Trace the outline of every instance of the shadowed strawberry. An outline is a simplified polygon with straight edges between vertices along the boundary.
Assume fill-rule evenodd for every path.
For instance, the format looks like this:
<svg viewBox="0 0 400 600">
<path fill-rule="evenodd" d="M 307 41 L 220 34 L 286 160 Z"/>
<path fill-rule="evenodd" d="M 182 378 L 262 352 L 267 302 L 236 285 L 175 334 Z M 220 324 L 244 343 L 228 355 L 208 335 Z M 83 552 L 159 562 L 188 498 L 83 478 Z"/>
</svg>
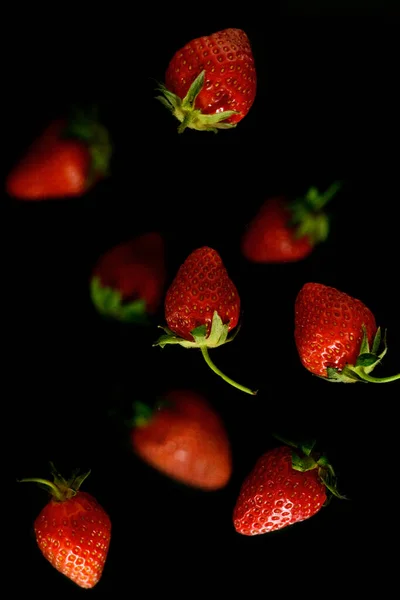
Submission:
<svg viewBox="0 0 400 600">
<path fill-rule="evenodd" d="M 303 259 L 310 255 L 316 245 L 326 240 L 329 233 L 329 218 L 323 210 L 328 202 L 334 197 L 341 187 L 340 182 L 335 182 L 322 194 L 314 187 L 310 188 L 305 196 L 292 201 L 284 197 L 271 197 L 266 200 L 248 225 L 241 239 L 241 250 L 244 257 L 248 260 L 255 263 L 280 263 L 295 262 Z"/>
<path fill-rule="evenodd" d="M 159 327 L 166 332 L 153 345 L 163 347 L 168 344 L 178 344 L 186 348 L 199 348 L 209 367 L 226 382 L 245 393 L 254 395 L 258 393 L 238 383 L 220 371 L 211 360 L 208 352 L 208 348 L 215 348 L 233 340 L 239 329 L 228 338 L 229 333 L 237 327 L 240 313 L 240 297 L 236 287 L 230 278 L 219 254 L 212 248 L 205 246 L 193 251 L 187 258 L 179 269 L 167 292 L 165 299 L 165 316 L 167 327 Z"/>
<path fill-rule="evenodd" d="M 317 514 L 333 495 L 341 499 L 345 499 L 337 490 L 335 472 L 325 456 L 314 452 L 315 441 L 308 443 L 296 445 L 289 442 L 290 446 L 285 444 L 268 451 L 260 457 L 242 485 L 233 510 L 233 524 L 236 531 L 242 535 L 253 536 L 276 531 L 310 518 Z"/>
<path fill-rule="evenodd" d="M 89 589 L 94 587 L 99 581 L 103 572 L 109 548 L 111 536 L 111 522 L 109 516 L 93 496 L 86 492 L 82 492 L 79 488 L 90 472 L 80 475 L 76 472 L 70 480 L 66 480 L 54 470 L 52 465 L 54 481 L 37 478 L 23 478 L 19 482 L 32 482 L 37 483 L 49 491 L 52 497 L 39 514 L 34 523 L 34 528 L 37 544 L 43 555 L 54 568 L 82 588 Z"/>
<path fill-rule="evenodd" d="M 157 97 L 180 122 L 177 132 L 182 133 L 187 127 L 201 131 L 211 131 L 216 133 L 220 129 L 232 128 L 247 115 L 254 101 L 256 93 L 256 73 L 253 54 L 248 37 L 242 29 L 229 28 L 190 41 L 174 54 L 168 66 L 165 77 L 165 85 L 161 84 L 158 89 L 162 94 Z"/>
<path fill-rule="evenodd" d="M 7 194 L 19 200 L 28 201 L 38 201 L 76 197 L 82 196 L 100 180 L 108 176 L 112 149 L 109 135 L 105 127 L 98 122 L 95 113 L 91 114 L 80 110 L 75 110 L 67 117 L 53 120 L 32 144 L 11 170 L 7 176 L 5 185 Z"/>
<path fill-rule="evenodd" d="M 202 394 L 189 389 L 171 389 L 156 406 L 154 410 L 148 405 L 136 402 L 134 406 L 135 412 L 134 425 L 131 432 L 131 440 L 134 451 L 141 459 L 165 475 L 188 486 L 210 491 L 222 489 L 229 481 L 232 471 L 232 461 L 230 445 L 224 424 L 220 417 Z"/>
<path fill-rule="evenodd" d="M 380 364 L 387 351 L 386 332 L 382 341 L 381 329 L 377 327 L 375 317 L 371 311 L 362 301 L 334 288 L 318 283 L 306 283 L 297 295 L 295 303 L 295 326 L 294 337 L 298 353 L 303 366 L 312 373 L 328 381 L 349 383 L 360 382 L 383 383 L 400 380 L 400 373 L 392 376 L 377 378 L 371 375 L 376 366 Z"/>
<path fill-rule="evenodd" d="M 162 301 L 166 277 L 165 256 L 165 247 L 163 237 L 157 232 L 149 232 L 113 247 L 100 257 L 93 270 L 90 285 L 91 298 L 96 309 L 101 315 L 125 322 L 148 324 L 151 316 L 155 314 Z"/>
</svg>

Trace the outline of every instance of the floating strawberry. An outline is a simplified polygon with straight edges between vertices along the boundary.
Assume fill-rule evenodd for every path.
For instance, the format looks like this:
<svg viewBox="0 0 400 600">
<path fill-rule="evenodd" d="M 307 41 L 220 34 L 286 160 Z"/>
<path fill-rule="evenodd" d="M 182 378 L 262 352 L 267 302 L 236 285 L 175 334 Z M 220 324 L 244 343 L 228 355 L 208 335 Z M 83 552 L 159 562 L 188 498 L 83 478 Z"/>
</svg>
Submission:
<svg viewBox="0 0 400 600">
<path fill-rule="evenodd" d="M 271 197 L 266 200 L 248 225 L 241 239 L 241 251 L 245 258 L 252 262 L 259 263 L 280 263 L 295 262 L 307 257 L 318 243 L 325 241 L 329 232 L 329 219 L 323 209 L 338 191 L 342 185 L 336 181 L 321 195 L 315 187 L 311 187 L 305 196 L 292 201 L 284 197 Z"/>
<path fill-rule="evenodd" d="M 220 129 L 232 128 L 247 115 L 255 99 L 256 91 L 256 73 L 253 54 L 248 37 L 242 29 L 230 28 L 192 40 L 174 54 L 168 66 L 165 77 L 165 85 L 160 85 L 158 89 L 163 94 L 157 97 L 181 123 L 177 132 L 182 133 L 186 128 L 216 132 Z"/>
<path fill-rule="evenodd" d="M 379 379 L 369 375 L 387 353 L 386 334 L 383 341 L 383 349 L 381 349 L 381 330 L 377 327 L 374 315 L 361 301 L 334 288 L 318 283 L 306 283 L 298 293 L 295 303 L 295 342 L 302 365 L 312 373 L 329 381 L 349 383 L 362 381 L 366 382 L 383 383 L 400 379 L 400 374 Z"/>
<path fill-rule="evenodd" d="M 343 499 L 337 490 L 335 472 L 325 456 L 313 453 L 315 442 L 292 448 L 285 444 L 268 451 L 260 457 L 242 485 L 233 512 L 233 523 L 236 531 L 242 535 L 251 536 L 272 532 L 305 520 L 317 514 L 333 495 Z"/>
<path fill-rule="evenodd" d="M 161 304 L 166 277 L 164 238 L 157 232 L 149 232 L 113 247 L 100 257 L 93 270 L 90 285 L 91 297 L 94 305 L 100 314 L 125 322 L 148 323 L 148 317 L 154 315 Z"/>
<path fill-rule="evenodd" d="M 69 118 L 61 118 L 53 120 L 30 146 L 26 152 L 10 171 L 6 179 L 6 192 L 11 196 L 17 199 L 27 201 L 38 201 L 82 196 L 100 180 L 107 177 L 112 150 L 108 132 L 93 116 L 81 111 L 74 111 Z"/>
<path fill-rule="evenodd" d="M 43 555 L 55 569 L 67 577 L 79 586 L 87 589 L 92 588 L 100 581 L 108 553 L 111 536 L 111 522 L 109 516 L 93 496 L 88 493 L 79 491 L 81 485 L 90 472 L 81 475 L 75 474 L 72 479 L 68 481 L 55 472 L 52 464 L 54 481 L 35 478 L 26 478 L 19 481 L 26 482 L 36 482 L 50 491 L 52 498 L 39 514 L 34 523 L 34 529 L 37 543 Z"/>
<path fill-rule="evenodd" d="M 186 389 L 173 389 L 167 393 L 154 411 L 147 405 L 135 402 L 136 413 L 131 436 L 132 444 L 135 451 L 144 461 L 165 475 L 189 486 L 209 490 L 217 490 L 223 488 L 229 481 L 232 470 L 232 462 L 230 445 L 226 430 L 220 417 L 201 393 Z"/>
<path fill-rule="evenodd" d="M 240 314 L 240 298 L 236 287 L 230 278 L 218 252 L 210 247 L 204 246 L 193 251 L 181 266 L 175 278 L 167 291 L 165 302 L 165 316 L 168 327 L 161 327 L 165 332 L 154 345 L 163 347 L 167 344 L 178 344 L 186 348 L 199 348 L 208 366 L 218 375 L 228 383 L 246 393 L 254 395 L 258 393 L 245 387 L 223 374 L 214 364 L 209 357 L 208 348 L 215 348 L 233 340 L 236 334 L 228 337 L 228 333 L 237 327 Z"/>
</svg>

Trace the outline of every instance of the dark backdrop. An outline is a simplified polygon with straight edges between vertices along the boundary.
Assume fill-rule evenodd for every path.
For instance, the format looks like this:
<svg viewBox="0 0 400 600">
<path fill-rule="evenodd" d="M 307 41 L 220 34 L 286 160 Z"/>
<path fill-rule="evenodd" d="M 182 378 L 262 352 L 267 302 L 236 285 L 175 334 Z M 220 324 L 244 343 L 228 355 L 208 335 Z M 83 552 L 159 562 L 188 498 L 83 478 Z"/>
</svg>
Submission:
<svg viewBox="0 0 400 600">
<path fill-rule="evenodd" d="M 395 81 L 398 68 L 398 18 L 377 18 L 372 7 L 372 17 L 288 18 L 256 12 L 206 15 L 163 22 L 163 13 L 129 15 L 123 11 L 101 15 L 101 24 L 58 31 L 54 26 L 49 35 L 16 35 L 10 54 L 12 64 L 3 117 L 3 176 L 29 142 L 52 117 L 62 113 L 72 102 L 97 102 L 115 145 L 111 177 L 79 200 L 33 204 L 4 200 L 7 212 L 5 263 L 7 267 L 5 326 L 12 325 L 7 352 L 9 381 L 5 402 L 12 412 L 5 424 L 12 438 L 11 498 L 15 514 L 13 567 L 20 591 L 78 594 L 85 593 L 49 566 L 35 546 L 31 524 L 48 497 L 34 486 L 17 486 L 15 478 L 47 475 L 50 459 L 66 474 L 76 467 L 93 469 L 85 486 L 111 514 L 114 535 L 102 580 L 91 593 L 144 595 L 175 592 L 190 597 L 204 585 L 209 592 L 232 594 L 242 584 L 263 594 L 319 593 L 367 588 L 380 576 L 385 546 L 378 546 L 377 533 L 394 529 L 391 515 L 393 467 L 390 456 L 396 445 L 396 428 L 393 417 L 399 384 L 334 386 L 313 377 L 301 367 L 293 341 L 293 304 L 297 292 L 305 281 L 319 281 L 339 288 L 365 301 L 388 332 L 389 352 L 380 373 L 399 372 L 400 330 L 398 292 L 398 105 Z M 149 329 L 103 322 L 93 310 L 88 293 L 88 279 L 96 257 L 116 242 L 155 228 L 166 238 L 169 282 L 190 251 L 206 243 L 218 250 L 239 290 L 244 313 L 242 330 L 234 343 L 214 351 L 213 358 L 221 369 L 260 392 L 255 399 L 229 387 L 209 370 L 199 354 L 178 347 L 152 348 L 163 318 L 162 309 Z M 131 454 L 127 429 L 109 411 L 127 416 L 133 399 L 148 400 L 175 386 L 194 386 L 205 394 L 224 418 L 232 443 L 235 473 L 224 491 L 206 494 L 182 487 L 146 467 Z M 235 130 L 212 134 L 190 131 L 177 135 L 176 122 L 154 98 L 154 80 L 162 80 L 171 55 L 191 38 L 230 26 L 245 28 L 253 48 L 258 76 L 257 97 L 251 111 Z M 337 468 L 341 489 L 351 501 L 335 500 L 313 519 L 273 535 L 246 538 L 234 532 L 231 515 L 241 482 L 261 453 L 275 445 L 270 431 L 278 429 L 294 435 L 315 436 Z M 336 178 L 344 181 L 343 191 L 331 202 L 332 228 L 329 240 L 304 261 L 291 265 L 250 265 L 240 256 L 239 239 L 244 227 L 262 201 L 272 193 L 303 194 L 311 184 L 325 188 Z"/>
</svg>

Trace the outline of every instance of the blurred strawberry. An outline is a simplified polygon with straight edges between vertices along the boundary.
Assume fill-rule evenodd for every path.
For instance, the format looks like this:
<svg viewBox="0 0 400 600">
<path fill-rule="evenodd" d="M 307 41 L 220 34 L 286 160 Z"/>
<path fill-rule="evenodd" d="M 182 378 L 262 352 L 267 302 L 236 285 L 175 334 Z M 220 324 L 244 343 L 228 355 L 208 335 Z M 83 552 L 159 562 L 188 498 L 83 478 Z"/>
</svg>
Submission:
<svg viewBox="0 0 400 600">
<path fill-rule="evenodd" d="M 186 389 L 171 389 L 153 411 L 147 404 L 135 403 L 136 414 L 131 435 L 132 445 L 137 455 L 151 466 L 169 477 L 187 485 L 205 490 L 217 490 L 224 487 L 229 481 L 232 470 L 232 460 L 229 439 L 223 422 L 214 409 L 200 393 Z"/>
<path fill-rule="evenodd" d="M 142 323 L 147 323 L 149 316 L 155 314 L 162 301 L 166 277 L 165 256 L 165 247 L 163 238 L 159 232 L 150 232 L 139 236 L 129 241 L 121 243 L 107 251 L 97 262 L 93 270 L 90 285 L 91 298 L 96 309 L 100 314 L 125 322 Z"/>
<path fill-rule="evenodd" d="M 338 191 L 342 185 L 338 182 L 334 182 L 324 193 L 319 193 L 315 187 L 311 187 L 305 196 L 292 200 L 283 196 L 271 197 L 266 199 L 249 223 L 241 238 L 241 252 L 246 259 L 254 263 L 286 263 L 300 261 L 311 254 L 316 245 L 326 240 L 329 233 L 329 217 L 323 209 Z"/>
<path fill-rule="evenodd" d="M 82 196 L 100 180 L 108 176 L 112 150 L 109 134 L 105 127 L 99 123 L 94 110 L 89 113 L 82 110 L 73 110 L 69 116 L 52 120 L 12 168 L 7 177 L 5 186 L 7 194 L 17 199 L 27 201 L 39 201 Z"/>
</svg>

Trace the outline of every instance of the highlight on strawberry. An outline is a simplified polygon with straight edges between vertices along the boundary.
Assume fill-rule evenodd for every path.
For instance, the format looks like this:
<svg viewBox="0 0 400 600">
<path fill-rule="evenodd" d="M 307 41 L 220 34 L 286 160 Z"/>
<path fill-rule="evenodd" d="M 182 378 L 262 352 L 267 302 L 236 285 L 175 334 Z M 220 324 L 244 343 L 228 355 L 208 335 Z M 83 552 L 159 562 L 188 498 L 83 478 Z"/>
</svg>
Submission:
<svg viewBox="0 0 400 600">
<path fill-rule="evenodd" d="M 219 130 L 233 128 L 247 115 L 255 100 L 257 80 L 254 58 L 248 36 L 243 30 L 236 28 L 229 28 L 191 40 L 174 54 L 168 66 L 165 77 L 165 84 L 160 84 L 157 89 L 162 94 L 157 97 L 179 122 L 178 132 L 181 133 L 187 128 L 203 131 L 211 131 L 215 133 Z"/>
<path fill-rule="evenodd" d="M 361 301 L 335 288 L 319 283 L 308 282 L 302 287 L 295 300 L 295 324 L 294 335 L 296 347 L 302 364 L 311 373 L 327 381 L 347 383 L 361 382 L 374 383 L 387 383 L 400 379 L 400 374 L 379 378 L 372 376 L 372 372 L 382 361 L 387 352 L 386 331 L 383 335 L 370 309 Z"/>
<path fill-rule="evenodd" d="M 318 513 L 335 496 L 340 499 L 347 499 L 338 492 L 336 475 L 326 456 L 315 451 L 315 440 L 303 443 L 295 443 L 275 435 L 273 436 L 284 443 L 268 451 L 261 456 L 243 482 L 233 510 L 233 524 L 236 532 L 246 536 L 252 536 L 269 533 L 309 519 Z"/>
<path fill-rule="evenodd" d="M 248 261 L 255 263 L 282 263 L 295 262 L 303 259 L 311 254 L 316 245 L 326 240 L 329 234 L 329 218 L 324 209 L 328 203 L 338 192 L 342 186 L 342 182 L 336 181 L 322 194 L 315 186 L 310 187 L 306 195 L 293 200 L 283 196 L 270 197 L 266 199 L 255 215 L 248 224 L 242 236 L 241 243 L 241 252 Z"/>
<path fill-rule="evenodd" d="M 106 251 L 97 261 L 93 268 L 90 280 L 90 294 L 94 307 L 100 315 L 123 322 L 146 325 L 150 323 L 150 318 L 156 313 L 162 302 L 166 277 L 165 252 L 165 244 L 162 235 L 156 231 L 151 231 L 140 235 L 130 240 L 122 242 Z"/>
<path fill-rule="evenodd" d="M 147 403 L 134 402 L 134 416 L 131 432 L 131 441 L 134 452 L 146 463 L 161 473 L 174 480 L 188 486 L 206 491 L 220 490 L 226 486 L 232 474 L 232 459 L 230 443 L 224 423 L 219 415 L 203 394 L 195 390 L 175 388 L 168 391 L 153 406 Z"/>
<path fill-rule="evenodd" d="M 51 499 L 44 507 L 35 520 L 34 527 L 37 544 L 45 559 L 58 571 L 82 588 L 87 589 L 93 588 L 99 581 L 102 575 L 108 553 L 111 537 L 111 521 L 107 513 L 90 493 L 80 491 L 80 487 L 91 471 L 84 473 L 75 472 L 70 480 L 65 480 L 55 469 L 51 462 L 53 481 L 39 478 L 24 478 L 18 482 L 35 482 L 51 493 Z"/>
<path fill-rule="evenodd" d="M 204 246 L 193 251 L 180 267 L 166 294 L 164 306 L 167 326 L 158 326 L 166 332 L 152 345 L 163 348 L 168 344 L 178 344 L 185 348 L 199 348 L 204 359 L 211 370 L 232 386 L 248 394 L 256 396 L 257 392 L 238 383 L 223 373 L 211 360 L 208 349 L 215 348 L 233 340 L 239 330 L 238 325 L 240 313 L 240 297 L 236 287 L 230 278 L 221 258 L 218 252 L 208 246 Z M 227 334 L 236 329 L 232 335 Z"/>
<path fill-rule="evenodd" d="M 6 193 L 17 200 L 28 201 L 43 201 L 47 200 L 80 197 L 109 175 L 109 168 L 113 149 L 108 131 L 99 121 L 97 108 L 84 109 L 80 107 L 73 107 L 68 115 L 52 120 L 16 163 L 7 175 L 5 185 Z"/>
</svg>

